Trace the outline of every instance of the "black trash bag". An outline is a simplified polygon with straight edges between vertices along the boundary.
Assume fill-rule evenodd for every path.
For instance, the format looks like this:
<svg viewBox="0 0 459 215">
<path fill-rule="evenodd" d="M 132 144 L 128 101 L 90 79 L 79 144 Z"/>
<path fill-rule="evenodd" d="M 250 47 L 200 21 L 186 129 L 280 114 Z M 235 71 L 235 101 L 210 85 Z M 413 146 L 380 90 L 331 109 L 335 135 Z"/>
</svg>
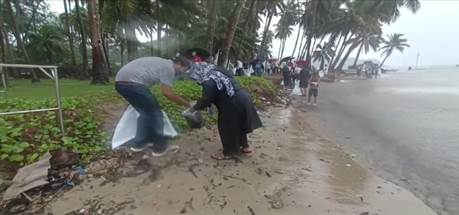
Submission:
<svg viewBox="0 0 459 215">
<path fill-rule="evenodd" d="M 191 128 L 202 128 L 204 125 L 204 120 L 201 112 L 199 111 L 194 111 L 192 112 L 188 110 L 184 112 L 183 115 L 186 120 L 188 124 Z"/>
</svg>

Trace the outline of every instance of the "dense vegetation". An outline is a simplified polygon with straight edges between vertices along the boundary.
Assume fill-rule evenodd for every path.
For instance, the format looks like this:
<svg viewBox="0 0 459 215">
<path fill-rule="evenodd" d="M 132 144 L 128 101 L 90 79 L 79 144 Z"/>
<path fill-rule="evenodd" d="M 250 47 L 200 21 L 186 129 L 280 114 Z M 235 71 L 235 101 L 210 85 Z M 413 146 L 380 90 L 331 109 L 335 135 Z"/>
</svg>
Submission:
<svg viewBox="0 0 459 215">
<path fill-rule="evenodd" d="M 94 91 L 84 96 L 70 96 L 63 99 L 64 116 L 66 132 L 64 138 L 61 133 L 57 121 L 56 116 L 54 112 L 9 116 L 0 118 L 0 160 L 22 165 L 32 162 L 47 151 L 63 148 L 78 152 L 82 157 L 84 161 L 88 161 L 92 156 L 106 149 L 107 137 L 102 126 L 104 119 L 100 113 L 103 106 L 122 101 L 114 92 Z M 252 94 L 258 107 L 263 107 L 262 97 L 267 101 L 274 99 L 277 89 L 271 82 L 263 78 L 256 77 L 250 78 L 246 77 L 239 79 L 242 86 Z M 55 106 L 55 100 L 51 98 L 38 99 L 21 98 L 17 99 L 0 99 L 0 111 L 7 111 L 43 108 Z M 188 129 L 188 125 L 181 115 L 183 108 L 170 102 L 161 95 L 158 88 L 153 88 L 153 91 L 157 96 L 162 108 L 166 111 L 172 122 L 176 127 L 182 130 Z M 174 91 L 191 100 L 197 100 L 201 94 L 201 87 L 192 81 L 179 81 L 174 84 Z M 212 125 L 216 120 L 216 115 L 210 116 L 206 114 L 206 125 Z"/>
<path fill-rule="evenodd" d="M 34 0 L 5 0 L 0 2 L 0 61 L 10 63 L 58 64 L 67 77 L 86 79 L 92 76 L 92 83 L 107 83 L 111 74 L 128 61 L 140 56 L 151 55 L 170 57 L 191 47 L 200 47 L 208 49 L 214 57 L 219 53 L 219 64 L 224 65 L 227 59 L 233 60 L 238 59 L 249 60 L 257 56 L 264 59 L 272 57 L 271 46 L 273 39 L 278 39 L 283 43 L 277 53 L 277 57 L 292 56 L 302 59 L 314 59 L 320 62 L 322 67 L 326 64 L 330 65 L 331 70 L 341 70 L 351 54 L 357 51 L 357 58 L 371 49 L 384 52 L 382 57 L 387 58 L 395 50 L 403 51 L 406 41 L 401 34 L 390 36 L 388 42 L 382 39 L 382 25 L 394 22 L 400 14 L 400 7 L 406 7 L 415 13 L 420 7 L 420 0 L 386 0 L 382 1 L 364 0 L 164 0 L 68 0 L 56 1 Z M 63 4 L 65 9 L 61 14 L 51 13 L 48 4 Z M 287 42 L 295 43 L 294 53 L 283 53 Z M 38 82 L 39 74 L 32 73 L 32 78 Z M 139 42 L 139 35 L 151 40 Z M 292 35 L 293 28 L 298 28 L 298 35 Z M 378 48 L 381 42 L 392 45 Z M 276 16 L 280 18 L 276 24 L 272 22 Z M 270 28 L 273 24 L 275 29 Z M 264 29 L 259 33 L 260 28 Z"/>
</svg>

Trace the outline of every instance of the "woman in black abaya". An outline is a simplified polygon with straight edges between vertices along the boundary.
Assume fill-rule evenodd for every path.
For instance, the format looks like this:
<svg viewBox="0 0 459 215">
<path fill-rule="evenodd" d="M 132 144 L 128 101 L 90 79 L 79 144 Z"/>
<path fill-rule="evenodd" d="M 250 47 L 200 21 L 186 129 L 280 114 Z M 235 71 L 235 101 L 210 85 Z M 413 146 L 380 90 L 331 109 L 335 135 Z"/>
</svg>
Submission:
<svg viewBox="0 0 459 215">
<path fill-rule="evenodd" d="M 200 63 L 192 66 L 190 70 L 191 76 L 196 81 L 201 84 L 203 89 L 201 98 L 192 109 L 197 110 L 202 110 L 214 103 L 218 110 L 218 128 L 220 137 L 223 147 L 223 153 L 210 156 L 213 158 L 219 160 L 231 159 L 235 156 L 241 154 L 248 154 L 252 153 L 252 149 L 248 146 L 247 134 L 262 126 L 261 121 L 254 106 L 249 94 L 244 90 L 239 85 L 229 72 L 215 65 L 206 63 Z"/>
</svg>

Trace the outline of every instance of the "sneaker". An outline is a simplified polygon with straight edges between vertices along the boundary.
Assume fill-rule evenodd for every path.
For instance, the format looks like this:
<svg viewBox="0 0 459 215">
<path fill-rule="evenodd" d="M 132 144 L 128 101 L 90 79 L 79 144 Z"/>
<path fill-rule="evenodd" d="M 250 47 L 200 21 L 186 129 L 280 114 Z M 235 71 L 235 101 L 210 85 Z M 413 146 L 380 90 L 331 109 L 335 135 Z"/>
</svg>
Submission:
<svg viewBox="0 0 459 215">
<path fill-rule="evenodd" d="M 315 104 L 314 102 L 313 106 L 317 106 L 316 102 Z"/>
<path fill-rule="evenodd" d="M 307 105 L 311 105 L 311 102 L 308 102 Z"/>
<path fill-rule="evenodd" d="M 128 149 L 130 149 L 130 151 L 135 152 L 140 152 L 144 150 L 152 145 L 151 143 L 147 143 L 140 147 L 132 146 Z"/>
<path fill-rule="evenodd" d="M 154 157 L 161 157 L 167 155 L 169 153 L 175 153 L 179 151 L 180 147 L 177 145 L 170 145 L 162 152 L 154 152 L 153 150 L 152 155 Z"/>
</svg>

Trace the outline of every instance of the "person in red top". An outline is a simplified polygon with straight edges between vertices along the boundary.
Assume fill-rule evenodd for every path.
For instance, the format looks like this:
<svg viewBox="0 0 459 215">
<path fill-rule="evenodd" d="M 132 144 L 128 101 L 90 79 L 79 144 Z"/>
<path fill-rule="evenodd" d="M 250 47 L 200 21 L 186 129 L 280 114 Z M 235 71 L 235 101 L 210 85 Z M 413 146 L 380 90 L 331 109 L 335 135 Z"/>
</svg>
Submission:
<svg viewBox="0 0 459 215">
<path fill-rule="evenodd" d="M 199 63 L 203 61 L 202 57 L 198 55 L 197 54 L 194 50 L 192 53 L 192 61 L 195 63 Z"/>
</svg>

